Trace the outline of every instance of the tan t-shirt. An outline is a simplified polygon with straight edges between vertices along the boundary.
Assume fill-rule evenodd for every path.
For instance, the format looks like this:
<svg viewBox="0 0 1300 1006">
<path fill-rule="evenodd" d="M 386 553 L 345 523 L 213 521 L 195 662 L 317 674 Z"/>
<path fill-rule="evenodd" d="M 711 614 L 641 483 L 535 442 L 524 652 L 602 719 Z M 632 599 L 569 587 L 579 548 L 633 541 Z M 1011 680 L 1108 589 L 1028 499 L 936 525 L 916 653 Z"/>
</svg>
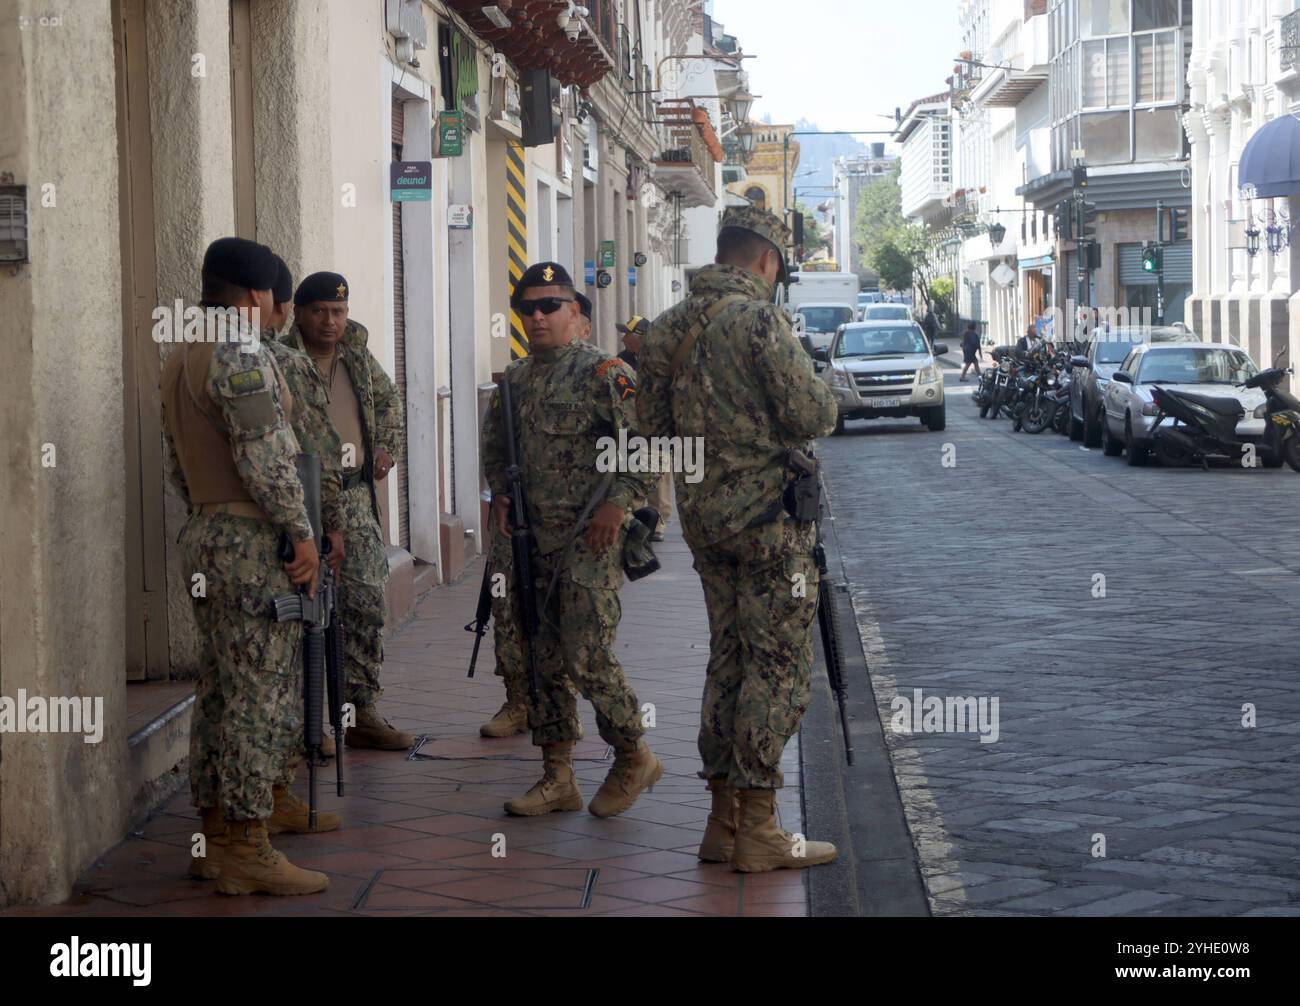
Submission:
<svg viewBox="0 0 1300 1006">
<path fill-rule="evenodd" d="M 343 470 L 345 475 L 350 475 L 364 466 L 366 458 L 366 451 L 360 415 L 360 404 L 348 370 L 337 350 L 325 357 L 312 355 L 314 362 L 326 380 L 330 390 L 328 413 L 330 420 L 342 443 L 346 458 L 348 454 L 348 444 L 354 447 L 351 459 L 354 464 L 345 466 Z"/>
</svg>

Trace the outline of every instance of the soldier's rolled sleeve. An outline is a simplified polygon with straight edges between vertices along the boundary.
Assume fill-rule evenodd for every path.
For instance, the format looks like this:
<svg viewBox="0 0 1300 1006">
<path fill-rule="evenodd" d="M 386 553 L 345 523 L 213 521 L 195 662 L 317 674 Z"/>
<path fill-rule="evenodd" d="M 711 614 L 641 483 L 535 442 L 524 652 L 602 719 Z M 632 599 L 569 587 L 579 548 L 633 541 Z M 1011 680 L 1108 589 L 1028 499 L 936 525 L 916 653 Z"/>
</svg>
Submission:
<svg viewBox="0 0 1300 1006">
<path fill-rule="evenodd" d="M 795 338 L 784 314 L 775 306 L 766 306 L 762 309 L 768 316 L 759 330 L 765 334 L 760 352 L 756 354 L 757 374 L 775 407 L 774 414 L 781 427 L 796 441 L 804 441 L 828 435 L 833 431 L 837 417 L 837 408 L 832 394 L 824 382 L 817 377 L 810 357 Z"/>
<path fill-rule="evenodd" d="M 396 464 L 404 458 L 406 446 L 405 411 L 399 390 L 373 355 L 366 350 L 371 376 L 375 407 L 375 446 L 387 451 Z"/>
<path fill-rule="evenodd" d="M 620 430 L 626 430 L 627 441 L 638 435 L 637 401 L 638 395 L 636 373 L 624 361 L 616 360 L 611 364 L 601 368 L 597 378 L 597 413 L 608 426 L 617 442 Z M 630 507 L 634 501 L 644 498 L 658 477 L 658 473 L 636 473 L 620 470 L 607 497 L 607 501 L 625 509 Z"/>
<path fill-rule="evenodd" d="M 229 430 L 232 455 L 237 470 L 249 494 L 275 524 L 281 527 L 296 541 L 311 538 L 312 532 L 296 467 L 299 443 L 285 416 L 280 398 L 277 371 L 271 358 L 263 350 L 254 355 L 245 355 L 238 369 L 226 365 L 220 353 L 214 354 L 212 396 Z"/>
<path fill-rule="evenodd" d="M 499 388 L 493 391 L 483 422 L 481 433 L 481 459 L 484 476 L 494 496 L 506 495 L 508 489 L 505 475 L 506 463 L 506 456 L 501 416 L 500 392 Z"/>
</svg>

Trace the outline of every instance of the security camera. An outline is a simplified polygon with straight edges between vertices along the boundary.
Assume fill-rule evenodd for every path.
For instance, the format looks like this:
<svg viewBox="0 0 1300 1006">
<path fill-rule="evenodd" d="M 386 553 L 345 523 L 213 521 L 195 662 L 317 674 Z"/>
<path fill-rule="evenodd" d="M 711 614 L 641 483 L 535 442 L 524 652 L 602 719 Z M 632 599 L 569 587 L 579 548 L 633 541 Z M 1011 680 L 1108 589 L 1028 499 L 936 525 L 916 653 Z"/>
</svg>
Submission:
<svg viewBox="0 0 1300 1006">
<path fill-rule="evenodd" d="M 568 9 L 558 15 L 557 22 L 559 26 L 565 33 L 570 42 L 576 42 L 581 34 L 581 18 L 589 15 L 587 7 L 579 6 L 571 2 Z"/>
</svg>

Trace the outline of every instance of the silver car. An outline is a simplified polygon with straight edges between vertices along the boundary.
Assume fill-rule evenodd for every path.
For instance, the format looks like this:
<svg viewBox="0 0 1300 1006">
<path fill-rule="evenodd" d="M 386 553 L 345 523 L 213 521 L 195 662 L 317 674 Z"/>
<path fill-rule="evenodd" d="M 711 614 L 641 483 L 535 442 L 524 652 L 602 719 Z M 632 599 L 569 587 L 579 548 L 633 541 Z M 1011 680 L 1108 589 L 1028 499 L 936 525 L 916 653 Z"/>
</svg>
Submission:
<svg viewBox="0 0 1300 1006">
<path fill-rule="evenodd" d="M 1240 388 L 1241 384 L 1259 372 L 1248 353 L 1234 346 L 1217 343 L 1144 343 L 1134 347 L 1111 378 L 1103 395 L 1102 450 L 1108 456 L 1118 456 L 1126 450 L 1129 465 L 1144 465 L 1150 453 L 1151 437 L 1158 411 L 1150 389 L 1158 384 L 1173 391 L 1227 398 L 1241 405 L 1244 415 L 1235 432 L 1242 440 L 1258 443 L 1264 439 L 1266 399 L 1262 390 Z M 1172 424 L 1168 416 L 1161 423 Z"/>
<path fill-rule="evenodd" d="M 910 308 L 903 304 L 885 303 L 865 304 L 861 309 L 858 321 L 911 321 L 912 317 Z"/>
<path fill-rule="evenodd" d="M 814 356 L 826 365 L 820 376 L 830 387 L 838 407 L 837 434 L 843 432 L 846 419 L 917 416 L 932 431 L 944 430 L 946 422 L 943 375 L 935 357 L 947 353 L 947 346 L 938 342 L 931 348 L 921 328 L 911 321 L 873 321 L 844 325 L 838 330 L 829 350 L 816 350 Z"/>
</svg>

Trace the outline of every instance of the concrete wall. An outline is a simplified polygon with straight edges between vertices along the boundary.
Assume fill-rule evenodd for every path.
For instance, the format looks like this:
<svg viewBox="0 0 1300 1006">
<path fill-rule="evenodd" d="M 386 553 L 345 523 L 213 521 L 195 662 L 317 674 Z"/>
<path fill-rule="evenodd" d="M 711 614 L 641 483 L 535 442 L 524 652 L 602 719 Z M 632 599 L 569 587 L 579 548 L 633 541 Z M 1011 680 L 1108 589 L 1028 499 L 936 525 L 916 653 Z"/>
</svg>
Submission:
<svg viewBox="0 0 1300 1006">
<path fill-rule="evenodd" d="M 148 49 L 154 229 L 159 304 L 171 304 L 178 298 L 189 304 L 199 300 L 202 256 L 208 242 L 235 231 L 232 157 L 195 157 L 195 151 L 229 150 L 231 129 L 230 26 L 228 0 L 201 0 L 193 5 L 147 5 L 146 26 Z M 197 672 L 198 639 L 177 537 L 186 520 L 186 504 L 169 489 L 165 493 L 164 545 L 167 557 L 167 603 L 169 649 L 173 673 Z M 202 55 L 201 74 L 196 76 L 195 54 Z M 156 396 L 156 388 L 140 388 L 141 395 Z M 162 443 L 141 448 L 162 451 Z M 159 347 L 163 358 L 170 347 Z"/>
<path fill-rule="evenodd" d="M 0 734 L 0 903 L 65 898 L 76 875 L 124 831 L 129 801 L 124 704 L 124 519 L 121 305 L 115 79 L 109 0 L 85 0 L 57 26 L 16 29 L 13 15 L 0 35 L 0 172 L 29 187 L 31 263 L 0 271 L 0 314 L 6 326 L 6 364 L 0 371 L 0 429 L 6 449 L 0 485 L 0 695 L 102 697 L 105 733 L 100 744 L 86 744 L 81 734 Z M 26 0 L 8 12 L 36 19 L 50 10 Z M 54 445 L 56 467 L 42 467 L 42 444 Z M 53 184 L 54 205 L 41 207 L 42 185 Z"/>
</svg>

